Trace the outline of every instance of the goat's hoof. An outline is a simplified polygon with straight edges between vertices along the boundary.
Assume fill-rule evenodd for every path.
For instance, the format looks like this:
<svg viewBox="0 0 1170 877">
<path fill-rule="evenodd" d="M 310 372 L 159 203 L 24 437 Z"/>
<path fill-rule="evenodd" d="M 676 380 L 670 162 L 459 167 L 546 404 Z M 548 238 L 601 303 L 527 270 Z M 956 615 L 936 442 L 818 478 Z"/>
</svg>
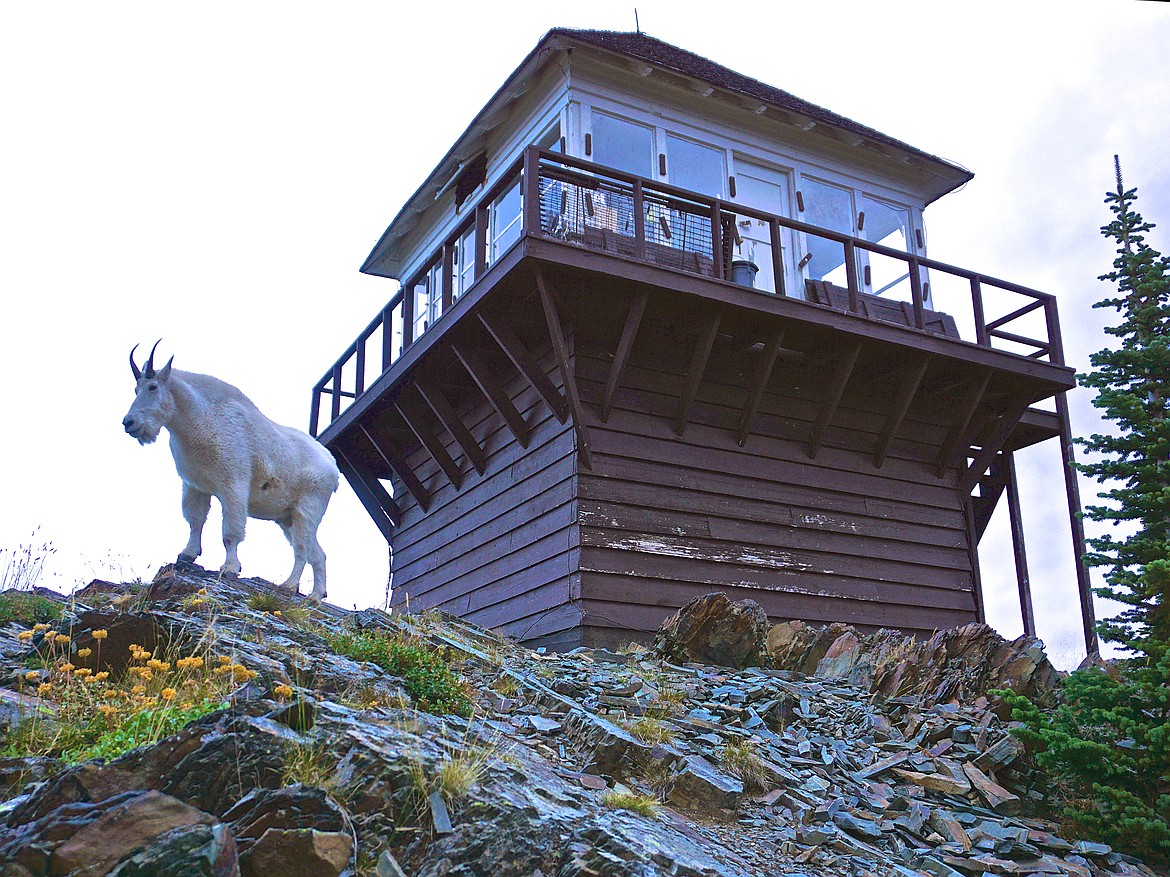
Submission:
<svg viewBox="0 0 1170 877">
<path fill-rule="evenodd" d="M 188 554 L 184 552 L 178 555 L 176 563 L 185 564 L 193 564 L 199 555 L 195 554 Z"/>
<path fill-rule="evenodd" d="M 219 580 L 236 581 L 240 576 L 241 570 L 234 570 L 221 568 L 219 572 Z"/>
</svg>

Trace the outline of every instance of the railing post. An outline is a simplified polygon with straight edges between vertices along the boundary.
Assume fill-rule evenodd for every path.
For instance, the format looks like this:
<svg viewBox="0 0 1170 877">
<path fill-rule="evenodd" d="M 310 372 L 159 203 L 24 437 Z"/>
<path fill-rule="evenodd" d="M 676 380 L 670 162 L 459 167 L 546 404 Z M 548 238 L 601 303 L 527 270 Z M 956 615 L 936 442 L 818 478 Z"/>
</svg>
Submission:
<svg viewBox="0 0 1170 877">
<path fill-rule="evenodd" d="M 986 347 L 991 347 L 990 338 L 986 325 L 986 321 L 981 290 L 980 278 L 976 275 L 970 278 L 972 297 L 972 302 L 977 344 Z"/>
<path fill-rule="evenodd" d="M 909 271 L 911 286 L 913 308 L 916 328 L 921 329 L 925 328 L 923 289 L 920 265 L 916 256 L 911 255 L 908 260 Z"/>
<path fill-rule="evenodd" d="M 1049 361 L 1058 365 L 1064 365 L 1065 361 L 1056 298 L 1049 297 L 1044 304 L 1049 346 Z"/>
<path fill-rule="evenodd" d="M 786 286 L 783 268 L 783 256 L 781 244 L 780 223 L 774 215 L 769 221 L 770 238 L 771 244 L 775 291 L 777 295 L 786 296 Z"/>
<path fill-rule="evenodd" d="M 711 210 L 711 229 L 712 251 L 713 273 L 716 278 L 725 279 L 725 267 L 723 263 L 722 220 L 721 200 L 715 198 Z"/>
<path fill-rule="evenodd" d="M 524 234 L 537 234 L 541 232 L 540 207 L 539 170 L 539 154 L 536 146 L 530 146 L 525 149 L 523 171 L 523 206 L 522 210 L 524 229 Z"/>
<path fill-rule="evenodd" d="M 415 293 L 414 288 L 417 281 L 411 281 L 403 288 L 403 351 L 413 342 Z"/>
<path fill-rule="evenodd" d="M 442 288 L 441 292 L 442 300 L 442 313 L 445 314 L 451 308 L 454 277 L 455 250 L 458 245 L 458 238 L 454 244 L 446 242 L 443 246 L 441 255 L 442 265 Z"/>
<path fill-rule="evenodd" d="M 359 337 L 355 343 L 355 363 L 356 367 L 355 384 L 355 399 L 362 394 L 365 388 L 365 384 L 366 346 L 369 339 Z"/>
<path fill-rule="evenodd" d="M 336 420 L 340 413 L 342 365 L 339 362 L 334 365 L 332 372 L 332 388 L 331 421 Z"/>
<path fill-rule="evenodd" d="M 646 261 L 646 240 L 645 225 L 646 213 L 643 187 L 641 179 L 636 179 L 633 185 L 633 205 L 634 217 L 635 257 L 641 261 Z"/>
<path fill-rule="evenodd" d="M 860 308 L 856 248 L 853 239 L 848 239 L 843 243 L 847 282 L 849 307 L 850 313 L 858 313 Z"/>
<path fill-rule="evenodd" d="M 319 415 L 321 388 L 321 383 L 319 383 L 313 388 L 312 395 L 312 402 L 310 416 L 309 434 L 314 438 L 318 435 L 319 421 Z"/>
<path fill-rule="evenodd" d="M 393 306 L 389 303 L 382 311 L 382 369 L 383 373 L 392 363 L 393 359 Z"/>
<path fill-rule="evenodd" d="M 487 265 L 489 214 L 489 206 L 486 199 L 476 206 L 475 237 L 475 262 L 474 275 L 476 280 L 480 279 L 486 271 Z"/>
</svg>

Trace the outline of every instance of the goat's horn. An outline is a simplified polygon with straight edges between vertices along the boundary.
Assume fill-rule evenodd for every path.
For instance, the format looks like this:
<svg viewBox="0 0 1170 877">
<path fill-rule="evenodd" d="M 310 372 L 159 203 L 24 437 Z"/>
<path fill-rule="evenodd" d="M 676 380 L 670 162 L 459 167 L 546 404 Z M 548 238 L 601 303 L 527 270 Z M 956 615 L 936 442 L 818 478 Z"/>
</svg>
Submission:
<svg viewBox="0 0 1170 877">
<path fill-rule="evenodd" d="M 155 371 L 153 362 L 153 358 L 158 345 L 162 341 L 159 339 L 152 348 L 150 355 L 144 368 L 145 377 L 149 379 L 155 377 Z"/>
<path fill-rule="evenodd" d="M 130 353 L 130 363 L 133 374 L 136 380 L 141 378 L 142 373 L 136 364 L 134 358 L 134 354 L 138 345 L 136 344 Z"/>
</svg>

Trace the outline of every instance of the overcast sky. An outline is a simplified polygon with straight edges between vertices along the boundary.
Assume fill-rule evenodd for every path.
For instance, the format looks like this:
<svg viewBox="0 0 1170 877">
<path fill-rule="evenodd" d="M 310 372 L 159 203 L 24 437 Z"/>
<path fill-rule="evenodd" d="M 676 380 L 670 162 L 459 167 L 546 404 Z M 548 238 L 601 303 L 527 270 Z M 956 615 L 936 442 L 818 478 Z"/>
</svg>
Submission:
<svg viewBox="0 0 1170 877">
<path fill-rule="evenodd" d="M 119 425 L 132 396 L 128 349 L 160 338 L 178 368 L 210 373 L 241 387 L 272 419 L 305 427 L 311 387 L 395 290 L 393 282 L 359 275 L 357 268 L 389 221 L 489 97 L 549 27 L 634 28 L 633 4 L 600 1 L 557 8 L 558 4 L 224 3 L 7 3 L 0 5 L 0 363 L 5 379 L 0 549 L 49 540 L 56 550 L 42 583 L 64 589 L 95 577 L 148 576 L 186 543 L 178 480 L 165 442 L 141 448 Z M 1146 218 L 1170 226 L 1170 4 L 1149 2 L 821 3 L 712 5 L 638 2 L 642 30 L 970 168 L 976 179 L 926 210 L 931 256 L 1058 294 L 1069 361 L 1080 369 L 1103 343 L 1103 313 L 1089 308 L 1107 289 L 1094 278 L 1110 268 L 1112 250 L 1098 230 L 1110 217 L 1102 202 L 1117 152 Z M 1057 445 L 1049 442 L 1023 455 L 1024 502 L 1040 632 L 1062 664 L 1075 663 L 1083 652 Z M 344 484 L 320 530 L 330 567 L 329 597 L 342 605 L 373 605 L 385 599 L 386 544 Z M 1005 523 L 1001 514 L 981 545 L 990 620 L 1007 636 L 1021 631 Z M 245 574 L 283 581 L 292 557 L 275 524 L 253 520 L 240 553 Z M 216 508 L 203 538 L 208 567 L 223 562 Z M 1073 398 L 1074 432 L 1097 428 L 1087 392 Z M 1170 240 L 1160 227 L 1152 242 L 1166 251 Z"/>
</svg>

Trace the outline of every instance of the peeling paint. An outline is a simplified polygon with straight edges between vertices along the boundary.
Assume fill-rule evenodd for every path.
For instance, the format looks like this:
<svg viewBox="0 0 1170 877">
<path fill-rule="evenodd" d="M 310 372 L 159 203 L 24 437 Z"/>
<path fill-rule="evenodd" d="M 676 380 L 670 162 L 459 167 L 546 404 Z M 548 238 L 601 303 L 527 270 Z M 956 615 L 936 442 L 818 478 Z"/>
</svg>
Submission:
<svg viewBox="0 0 1170 877">
<path fill-rule="evenodd" d="M 728 563 L 738 563 L 780 570 L 815 571 L 811 564 L 796 560 L 790 552 L 746 548 L 727 543 L 716 546 L 698 545 L 692 540 L 679 540 L 664 536 L 640 535 L 613 539 L 606 544 L 610 548 L 644 553 Z"/>
</svg>

